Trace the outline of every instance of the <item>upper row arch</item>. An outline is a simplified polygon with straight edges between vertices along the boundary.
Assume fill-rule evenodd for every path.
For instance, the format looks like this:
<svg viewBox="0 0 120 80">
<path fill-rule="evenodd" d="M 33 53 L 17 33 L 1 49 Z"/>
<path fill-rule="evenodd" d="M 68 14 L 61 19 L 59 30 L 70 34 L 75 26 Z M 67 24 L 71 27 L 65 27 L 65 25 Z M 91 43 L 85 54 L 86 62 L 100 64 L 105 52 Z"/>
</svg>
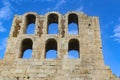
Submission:
<svg viewBox="0 0 120 80">
<path fill-rule="evenodd" d="M 25 17 L 29 15 L 33 15 L 37 17 L 38 16 L 40 15 L 35 12 L 27 12 L 29 13 L 25 13 L 24 16 Z M 63 15 L 58 12 L 56 12 L 52 11 L 54 12 L 49 12 L 44 15 L 47 16 L 48 16 L 52 14 L 55 14 L 59 16 Z M 67 16 L 71 15 L 69 14 L 74 14 L 78 16 L 80 14 L 76 12 L 66 12 L 68 13 L 64 15 Z"/>
</svg>

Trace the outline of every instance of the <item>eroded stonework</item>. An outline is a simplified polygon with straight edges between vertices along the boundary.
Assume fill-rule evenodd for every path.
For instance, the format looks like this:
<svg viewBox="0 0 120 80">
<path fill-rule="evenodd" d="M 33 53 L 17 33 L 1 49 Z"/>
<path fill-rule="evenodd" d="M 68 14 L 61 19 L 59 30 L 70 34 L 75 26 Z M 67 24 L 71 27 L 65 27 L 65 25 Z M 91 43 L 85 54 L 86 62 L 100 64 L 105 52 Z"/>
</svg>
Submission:
<svg viewBox="0 0 120 80">
<path fill-rule="evenodd" d="M 66 13 L 68 14 L 62 15 L 57 12 L 51 12 L 44 15 L 37 15 L 39 14 L 32 12 L 30 12 L 23 15 L 15 15 L 8 40 L 5 57 L 3 60 L 0 60 L 0 80 L 120 80 L 113 75 L 109 67 L 104 65 L 101 42 L 99 24 L 98 17 L 93 16 L 93 17 L 88 16 L 82 13 L 72 12 Z M 78 24 L 78 34 L 74 35 L 68 34 L 68 24 L 72 22 L 74 22 Z M 48 34 L 48 25 L 52 23 L 58 23 L 58 34 L 52 35 Z M 72 48 L 79 51 L 80 55 L 80 58 L 76 59 L 69 59 L 68 56 L 68 50 Z M 46 51 L 50 49 L 54 49 L 57 50 L 57 58 L 55 59 L 46 59 L 45 56 Z M 23 52 L 27 49 L 32 49 L 32 58 L 30 59 L 24 59 L 22 58 L 23 54 Z M 35 27 L 34 34 L 26 34 L 26 30 L 28 25 L 32 23 L 36 24 L 35 25 Z M 71 46 L 69 49 L 69 41 L 72 40 L 74 42 L 78 41 L 77 44 L 73 44 L 73 45 L 74 47 Z M 48 45 L 50 46 L 47 46 L 47 42 L 51 42 Z"/>
</svg>

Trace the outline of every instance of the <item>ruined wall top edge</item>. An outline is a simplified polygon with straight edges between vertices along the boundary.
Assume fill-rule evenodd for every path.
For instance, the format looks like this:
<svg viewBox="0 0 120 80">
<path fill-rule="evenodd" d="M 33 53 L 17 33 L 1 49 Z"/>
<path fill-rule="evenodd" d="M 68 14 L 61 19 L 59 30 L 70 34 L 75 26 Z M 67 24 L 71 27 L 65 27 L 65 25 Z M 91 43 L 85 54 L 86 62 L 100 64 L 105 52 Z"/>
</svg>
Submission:
<svg viewBox="0 0 120 80">
<path fill-rule="evenodd" d="M 14 16 L 26 16 L 30 14 L 37 16 L 44 16 L 42 17 L 47 16 L 50 14 L 56 14 L 60 16 L 68 16 L 70 14 L 74 14 L 83 16 L 88 17 L 99 17 L 97 16 L 90 16 L 86 14 L 83 12 L 71 11 L 64 14 L 61 13 L 56 11 L 50 11 L 52 12 L 48 12 L 43 15 L 44 14 L 39 14 L 35 12 L 27 12 L 22 15 L 17 15 L 17 14 Z"/>
</svg>

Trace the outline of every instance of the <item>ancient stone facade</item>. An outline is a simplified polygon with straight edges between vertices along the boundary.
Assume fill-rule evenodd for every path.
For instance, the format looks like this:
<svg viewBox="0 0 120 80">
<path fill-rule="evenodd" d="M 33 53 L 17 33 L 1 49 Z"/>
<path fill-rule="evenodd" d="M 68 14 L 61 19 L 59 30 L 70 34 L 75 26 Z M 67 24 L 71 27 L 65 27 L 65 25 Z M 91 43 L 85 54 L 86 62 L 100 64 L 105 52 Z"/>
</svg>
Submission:
<svg viewBox="0 0 120 80">
<path fill-rule="evenodd" d="M 115 77 L 112 73 L 108 66 L 105 66 L 104 63 L 103 59 L 101 41 L 99 25 L 98 17 L 93 16 L 93 17 L 88 16 L 82 13 L 72 12 L 68 12 L 67 14 L 63 15 L 57 12 L 50 12 L 46 14 L 43 16 L 33 12 L 30 12 L 23 15 L 15 15 L 8 40 L 5 57 L 3 60 L 0 60 L 0 80 L 120 80 Z M 78 34 L 74 35 L 68 33 L 68 26 L 72 21 L 78 25 Z M 51 34 L 53 35 L 48 34 L 48 25 L 52 23 L 58 23 L 58 34 Z M 57 50 L 57 58 L 55 59 L 46 59 L 45 55 L 47 50 L 52 49 Z M 72 59 L 68 58 L 68 50 L 70 50 L 73 49 L 78 50 L 80 56 L 76 59 Z M 32 49 L 32 58 L 28 59 L 24 59 L 22 58 L 23 54 L 26 49 Z M 35 25 L 34 34 L 26 34 L 26 30 L 28 25 L 32 23 L 36 24 Z"/>
</svg>

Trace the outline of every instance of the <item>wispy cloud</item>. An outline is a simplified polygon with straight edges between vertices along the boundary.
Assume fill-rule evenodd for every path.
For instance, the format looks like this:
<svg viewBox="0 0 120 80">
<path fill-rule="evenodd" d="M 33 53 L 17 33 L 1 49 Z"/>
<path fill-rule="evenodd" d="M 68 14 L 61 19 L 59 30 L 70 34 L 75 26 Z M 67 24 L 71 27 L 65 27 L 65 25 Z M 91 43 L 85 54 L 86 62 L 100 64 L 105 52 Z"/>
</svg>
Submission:
<svg viewBox="0 0 120 80">
<path fill-rule="evenodd" d="M 6 47 L 7 42 L 7 38 L 6 37 L 2 39 L 0 39 L 0 50 L 4 50 Z"/>
<path fill-rule="evenodd" d="M 1 51 L 0 55 L 0 59 L 3 58 L 4 58 L 5 51 L 7 42 L 7 38 L 6 37 L 1 39 L 0 40 L 0 53 Z"/>
<path fill-rule="evenodd" d="M 6 30 L 3 26 L 2 22 L 0 22 L 0 32 L 5 32 Z"/>
<path fill-rule="evenodd" d="M 69 34 L 78 34 L 78 31 L 76 30 L 71 30 L 70 29 Z"/>
<path fill-rule="evenodd" d="M 81 12 L 79 11 L 83 11 L 83 6 L 81 6 L 74 11 L 76 11 Z"/>
<path fill-rule="evenodd" d="M 13 2 L 17 4 L 21 4 L 22 2 L 26 2 L 26 1 L 28 2 L 28 1 L 30 1 L 30 0 L 11 0 Z M 35 1 L 38 1 L 38 0 L 35 0 Z M 33 0 L 34 1 L 34 0 Z"/>
<path fill-rule="evenodd" d="M 49 1 L 47 2 L 56 1 L 54 0 L 40 0 L 43 1 Z"/>
<path fill-rule="evenodd" d="M 23 2 L 32 2 L 30 1 L 35 2 L 53 2 L 57 0 L 10 0 L 13 2 L 17 4 L 21 4 Z"/>
<path fill-rule="evenodd" d="M 120 24 L 116 25 L 116 26 L 113 32 L 115 33 L 111 36 L 111 37 L 115 39 L 115 41 L 116 41 L 120 42 Z"/>
<path fill-rule="evenodd" d="M 118 21 L 120 21 L 120 17 L 119 16 Z"/>
<path fill-rule="evenodd" d="M 56 10 L 59 9 L 60 6 L 66 3 L 66 1 L 65 0 L 61 0 L 54 6 L 56 7 L 52 10 Z"/>
<path fill-rule="evenodd" d="M 72 55 L 68 55 L 69 58 L 74 58 L 76 57 Z"/>
<path fill-rule="evenodd" d="M 11 8 L 11 4 L 7 1 L 2 0 L 4 1 L 2 2 L 4 6 L 0 9 L 0 19 L 4 19 L 5 20 L 11 18 L 12 14 L 13 14 Z"/>
<path fill-rule="evenodd" d="M 13 15 L 12 8 L 12 7 L 9 1 L 5 0 L 3 0 L 2 3 L 3 3 L 3 7 L 0 8 L 0 32 L 5 32 L 6 30 L 4 25 L 3 24 L 4 19 L 5 20 L 9 20 L 12 16 Z"/>
</svg>

